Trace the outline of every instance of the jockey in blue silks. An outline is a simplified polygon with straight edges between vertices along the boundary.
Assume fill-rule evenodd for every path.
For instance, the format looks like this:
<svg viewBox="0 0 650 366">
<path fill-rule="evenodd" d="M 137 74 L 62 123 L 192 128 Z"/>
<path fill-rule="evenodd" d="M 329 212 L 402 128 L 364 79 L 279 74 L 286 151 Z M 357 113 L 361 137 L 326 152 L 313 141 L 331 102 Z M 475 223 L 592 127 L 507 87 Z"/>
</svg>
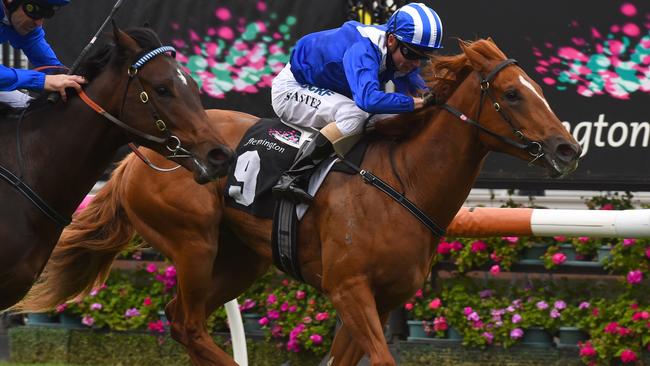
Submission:
<svg viewBox="0 0 650 366">
<path fill-rule="evenodd" d="M 45 34 L 42 26 L 45 18 L 51 18 L 59 8 L 68 4 L 70 0 L 3 0 L 1 11 L 2 22 L 0 22 L 0 42 L 9 42 L 13 48 L 22 50 L 34 67 L 47 66 L 63 66 L 45 39 Z M 48 75 L 38 71 L 18 69 L 0 65 L 0 101 L 15 107 L 25 107 L 31 98 L 27 95 L 20 92 L 16 89 L 25 89 L 37 91 L 55 91 L 60 93 L 65 101 L 65 88 L 74 88 L 81 91 L 81 84 L 86 82 L 83 77 L 75 75 Z"/>
<path fill-rule="evenodd" d="M 293 166 L 283 174 L 273 191 L 275 195 L 309 204 L 313 198 L 306 191 L 307 179 L 317 164 L 334 152 L 332 142 L 362 131 L 364 121 L 374 114 L 392 114 L 412 111 L 423 106 L 423 99 L 414 96 L 427 89 L 419 73 L 420 63 L 429 59 L 433 51 L 441 47 L 442 35 L 442 23 L 437 13 L 422 3 L 410 3 L 398 9 L 384 25 L 366 25 L 353 21 L 346 22 L 339 28 L 309 34 L 299 40 L 292 52 L 290 61 L 274 80 L 272 86 L 272 103 L 274 110 L 282 120 L 299 126 L 319 128 L 320 132 L 309 142 L 305 143 L 298 152 Z M 385 93 L 384 86 L 387 81 L 393 81 L 396 93 Z"/>
</svg>

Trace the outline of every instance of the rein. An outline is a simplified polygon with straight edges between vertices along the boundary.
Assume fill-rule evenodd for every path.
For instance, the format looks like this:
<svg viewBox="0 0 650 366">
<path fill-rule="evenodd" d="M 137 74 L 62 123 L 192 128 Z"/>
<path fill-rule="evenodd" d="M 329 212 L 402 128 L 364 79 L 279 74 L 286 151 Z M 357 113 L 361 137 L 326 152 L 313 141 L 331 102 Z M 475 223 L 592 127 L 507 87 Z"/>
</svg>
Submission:
<svg viewBox="0 0 650 366">
<path fill-rule="evenodd" d="M 138 71 L 149 61 L 160 54 L 171 53 L 174 58 L 176 50 L 170 46 L 163 46 L 155 49 L 145 54 L 132 64 L 127 73 L 129 77 L 124 93 L 120 110 L 121 116 L 127 99 L 126 99 L 131 82 L 135 80 L 139 86 L 140 90 L 139 98 L 142 103 L 148 106 L 155 125 L 157 129 L 165 134 L 165 138 L 157 137 L 146 133 L 132 127 L 123 122 L 118 118 L 109 113 L 96 103 L 83 91 L 78 93 L 81 99 L 91 108 L 114 124 L 130 133 L 149 141 L 160 144 L 164 144 L 167 150 L 172 153 L 165 158 L 192 158 L 192 153 L 182 147 L 180 139 L 169 131 L 165 123 L 159 116 L 154 106 L 149 102 L 150 98 L 143 86 L 138 77 Z M 168 169 L 158 167 L 140 153 L 134 143 L 127 144 L 135 154 L 147 165 L 156 171 L 165 172 L 174 171 L 180 167 L 180 165 Z"/>
<path fill-rule="evenodd" d="M 137 76 L 138 70 L 143 67 L 146 63 L 158 55 L 170 52 L 175 56 L 175 51 L 173 47 L 166 46 L 157 48 L 140 57 L 128 70 L 129 83 L 125 92 L 125 99 L 131 79 L 137 80 L 141 90 L 140 97 L 141 102 L 148 105 L 154 119 L 154 123 L 158 130 L 165 133 L 165 138 L 158 137 L 145 133 L 126 124 L 116 117 L 110 114 L 90 98 L 83 90 L 78 93 L 81 100 L 91 108 L 114 124 L 130 133 L 152 142 L 164 145 L 173 154 L 168 157 L 192 157 L 191 153 L 182 147 L 179 138 L 171 134 L 164 121 L 160 119 L 154 105 L 148 104 L 149 97 Z M 50 206 L 22 180 L 22 157 L 20 146 L 20 127 L 26 108 L 21 114 L 17 124 L 17 144 L 20 174 L 17 176 L 7 169 L 0 165 L 0 177 L 9 183 L 27 198 L 42 212 L 56 224 L 62 228 L 70 224 L 71 218 L 60 214 Z M 179 168 L 165 169 L 155 167 L 150 161 L 143 159 L 146 164 L 160 171 L 170 171 Z M 40 69 L 53 68 L 64 68 L 60 66 L 44 67 Z M 137 150 L 132 145 L 131 149 Z M 142 157 L 142 154 L 135 154 Z"/>
<path fill-rule="evenodd" d="M 511 120 L 502 110 L 500 105 L 489 90 L 490 83 L 502 69 L 508 66 L 517 64 L 517 61 L 513 59 L 507 59 L 498 64 L 486 77 L 481 76 L 480 80 L 481 96 L 479 109 L 476 120 L 471 119 L 455 108 L 445 103 L 440 106 L 460 119 L 503 142 L 515 147 L 529 152 L 533 157 L 529 164 L 544 156 L 540 142 L 528 140 L 521 131 L 514 126 Z M 343 157 L 338 156 L 339 160 L 360 175 L 365 183 L 370 184 L 388 195 L 405 208 L 433 233 L 435 237 L 440 237 L 444 236 L 446 230 L 430 218 L 424 212 L 405 196 L 405 194 L 399 192 L 391 186 L 370 172 L 362 169 Z M 521 143 L 500 135 L 486 128 L 477 121 L 480 116 L 482 104 L 483 105 L 486 95 L 492 100 L 494 108 L 511 127 L 513 131 L 525 143 Z M 402 185 L 401 180 L 395 171 L 395 166 L 391 159 L 391 165 L 394 173 Z"/>
<path fill-rule="evenodd" d="M 480 79 L 479 78 L 481 94 L 477 116 L 475 120 L 471 119 L 466 115 L 455 108 L 446 103 L 440 106 L 461 120 L 477 128 L 502 142 L 510 145 L 516 148 L 527 151 L 533 158 L 529 163 L 529 165 L 533 163 L 545 155 L 540 142 L 529 140 L 520 129 L 515 127 L 510 117 L 506 115 L 490 90 L 490 84 L 499 72 L 508 66 L 519 64 L 515 59 L 507 59 L 500 63 L 485 77 L 479 73 Z M 516 136 L 525 143 L 518 142 L 494 132 L 481 125 L 479 121 L 483 106 L 486 96 L 490 98 L 493 107 L 510 126 Z"/>
</svg>

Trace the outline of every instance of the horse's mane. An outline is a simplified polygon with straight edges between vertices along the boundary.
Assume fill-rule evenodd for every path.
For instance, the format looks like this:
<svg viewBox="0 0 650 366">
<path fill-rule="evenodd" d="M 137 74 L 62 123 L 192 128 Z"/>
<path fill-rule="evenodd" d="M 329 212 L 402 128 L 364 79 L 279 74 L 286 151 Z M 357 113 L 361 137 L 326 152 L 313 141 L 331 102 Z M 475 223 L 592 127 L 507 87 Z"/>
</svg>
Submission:
<svg viewBox="0 0 650 366">
<path fill-rule="evenodd" d="M 83 76 L 90 81 L 98 75 L 106 66 L 114 55 L 113 49 L 115 48 L 115 44 L 113 42 L 109 42 L 99 48 L 83 60 L 79 67 L 77 74 Z M 124 32 L 136 41 L 141 48 L 145 51 L 149 51 L 162 46 L 162 44 L 156 33 L 152 29 L 143 27 L 137 27 L 133 28 L 127 29 Z"/>
<path fill-rule="evenodd" d="M 421 74 L 427 86 L 436 96 L 438 103 L 445 103 L 463 81 L 469 76 L 473 69 L 465 52 L 454 55 L 438 55 L 434 57 L 422 69 Z M 415 135 L 425 124 L 430 118 L 431 108 L 426 108 L 415 112 L 401 114 L 394 117 L 379 121 L 375 127 L 380 135 L 400 136 L 405 137 Z M 475 41 L 468 41 L 458 40 L 464 46 L 481 54 L 487 59 L 506 59 L 505 55 L 491 39 L 480 39 Z"/>
<path fill-rule="evenodd" d="M 110 63 L 113 57 L 119 57 L 113 51 L 116 43 L 109 41 L 96 49 L 83 59 L 78 68 L 75 74 L 83 76 L 89 81 L 91 81 L 100 74 L 103 69 Z M 145 51 L 149 51 L 162 46 L 160 39 L 152 29 L 144 27 L 135 27 L 124 30 L 124 32 L 134 39 L 141 48 Z M 39 110 L 47 106 L 51 106 L 51 103 L 46 100 L 49 93 L 43 91 L 35 100 L 30 103 L 28 113 Z M 112 32 L 110 36 L 112 39 Z"/>
</svg>

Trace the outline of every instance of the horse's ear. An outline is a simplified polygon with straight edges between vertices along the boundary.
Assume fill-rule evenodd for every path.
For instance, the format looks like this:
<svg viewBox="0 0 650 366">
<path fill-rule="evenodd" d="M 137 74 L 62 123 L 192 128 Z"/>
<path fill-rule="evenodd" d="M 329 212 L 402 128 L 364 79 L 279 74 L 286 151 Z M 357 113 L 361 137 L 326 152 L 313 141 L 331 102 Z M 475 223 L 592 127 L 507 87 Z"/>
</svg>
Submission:
<svg viewBox="0 0 650 366">
<path fill-rule="evenodd" d="M 116 46 L 120 54 L 124 56 L 130 56 L 140 51 L 140 48 L 136 41 L 123 31 L 119 29 L 114 20 L 112 20 L 113 30 L 113 34 Z"/>
<path fill-rule="evenodd" d="M 459 39 L 459 45 L 461 49 L 467 57 L 472 66 L 476 70 L 485 72 L 489 70 L 489 62 L 487 58 L 477 51 L 472 47 L 472 43 L 465 41 Z"/>
<path fill-rule="evenodd" d="M 488 36 L 487 38 L 487 42 L 488 41 L 493 44 L 496 45 L 496 44 L 492 38 L 493 37 Z"/>
</svg>

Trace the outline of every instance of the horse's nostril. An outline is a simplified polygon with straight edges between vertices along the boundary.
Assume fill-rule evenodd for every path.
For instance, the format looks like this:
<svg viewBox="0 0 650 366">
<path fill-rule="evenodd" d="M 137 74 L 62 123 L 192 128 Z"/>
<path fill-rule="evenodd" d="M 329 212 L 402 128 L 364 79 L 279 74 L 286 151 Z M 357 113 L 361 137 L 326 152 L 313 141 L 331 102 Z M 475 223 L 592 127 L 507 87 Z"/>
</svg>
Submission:
<svg viewBox="0 0 650 366">
<path fill-rule="evenodd" d="M 212 150 L 208 153 L 208 160 L 211 164 L 216 166 L 224 164 L 230 164 L 232 161 L 232 153 L 227 149 L 219 147 Z"/>
<path fill-rule="evenodd" d="M 578 157 L 578 152 L 569 144 L 561 144 L 557 146 L 556 152 L 558 157 L 565 161 L 571 161 Z"/>
</svg>

